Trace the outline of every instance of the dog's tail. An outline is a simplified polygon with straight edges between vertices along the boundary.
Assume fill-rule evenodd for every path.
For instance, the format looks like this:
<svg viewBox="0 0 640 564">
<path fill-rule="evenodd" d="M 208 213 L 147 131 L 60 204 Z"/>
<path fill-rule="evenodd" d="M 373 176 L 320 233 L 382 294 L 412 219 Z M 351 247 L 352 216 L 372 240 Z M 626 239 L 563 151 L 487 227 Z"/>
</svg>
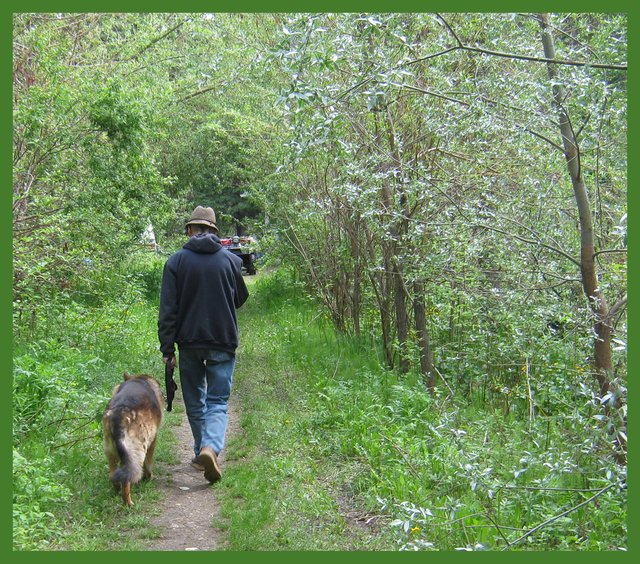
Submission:
<svg viewBox="0 0 640 564">
<path fill-rule="evenodd" d="M 115 417 L 110 419 L 111 432 L 113 439 L 120 461 L 120 466 L 113 474 L 111 480 L 115 485 L 123 485 L 133 483 L 137 483 L 142 477 L 143 471 L 142 471 L 145 454 L 141 448 L 140 444 L 129 436 L 129 431 L 128 427 L 122 424 L 122 417 Z"/>
</svg>

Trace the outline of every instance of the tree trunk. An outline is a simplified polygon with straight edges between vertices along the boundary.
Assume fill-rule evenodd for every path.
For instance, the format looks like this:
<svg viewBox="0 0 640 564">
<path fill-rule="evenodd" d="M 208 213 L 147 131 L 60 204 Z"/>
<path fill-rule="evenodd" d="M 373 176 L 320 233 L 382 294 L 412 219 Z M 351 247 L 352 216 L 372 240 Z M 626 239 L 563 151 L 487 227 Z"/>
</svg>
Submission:
<svg viewBox="0 0 640 564">
<path fill-rule="evenodd" d="M 414 284 L 414 295 L 413 302 L 415 327 L 417 335 L 420 354 L 420 366 L 424 381 L 430 393 L 434 392 L 435 383 L 432 352 L 431 352 L 429 335 L 426 320 L 426 311 L 424 301 L 424 283 L 417 280 Z"/>
<path fill-rule="evenodd" d="M 403 185 L 403 179 L 399 177 L 396 181 L 397 188 L 396 193 L 400 194 L 400 215 L 393 219 L 390 231 L 393 247 L 392 273 L 393 277 L 394 301 L 399 352 L 400 369 L 403 374 L 410 371 L 410 360 L 408 354 L 409 320 L 407 306 L 405 280 L 402 263 L 399 257 L 398 247 L 404 244 L 403 238 L 407 231 L 408 214 L 406 196 Z M 391 113 L 388 107 L 385 112 L 388 141 L 394 169 L 400 172 L 403 168 L 401 156 L 397 147 L 395 130 Z M 395 214 L 395 201 L 391 189 L 385 184 L 385 204 L 390 214 Z"/>
<path fill-rule="evenodd" d="M 354 335 L 359 337 L 361 333 L 360 321 L 361 303 L 361 276 L 362 268 L 361 251 L 358 242 L 359 231 L 358 226 L 361 219 L 355 218 L 348 231 L 351 253 L 351 257 L 354 262 L 353 281 L 351 295 L 351 313 Z"/>
<path fill-rule="evenodd" d="M 392 370 L 395 366 L 395 362 L 393 350 L 393 341 L 391 331 L 391 316 L 390 312 L 388 275 L 386 272 L 381 274 L 380 279 L 381 295 L 379 296 L 380 314 L 384 353 L 387 366 Z"/>
<path fill-rule="evenodd" d="M 581 169 L 579 145 L 572 127 L 568 113 L 564 106 L 565 92 L 558 80 L 558 73 L 555 65 L 547 63 L 548 74 L 553 84 L 553 97 L 558 110 L 559 124 L 567 165 L 579 214 L 581 249 L 580 258 L 582 286 L 594 315 L 594 328 L 596 336 L 594 350 L 595 375 L 598 381 L 602 396 L 609 391 L 611 384 L 612 365 L 611 346 L 611 327 L 609 323 L 609 308 L 599 285 L 595 257 L 595 242 L 593 222 L 588 194 Z M 554 41 L 550 31 L 548 14 L 540 14 L 539 20 L 542 31 L 542 40 L 545 58 L 556 59 Z"/>
<path fill-rule="evenodd" d="M 407 347 L 409 330 L 409 321 L 407 311 L 404 280 L 400 263 L 396 258 L 393 263 L 394 301 L 399 348 L 399 353 L 400 369 L 402 373 L 407 373 L 410 369 L 410 362 L 407 351 Z"/>
<path fill-rule="evenodd" d="M 383 343 L 383 349 L 385 358 L 385 362 L 388 368 L 394 369 L 394 361 L 391 331 L 390 306 L 388 283 L 388 275 L 386 271 L 388 260 L 384 258 L 385 271 L 381 272 L 376 272 L 368 271 L 369 279 L 376 298 L 380 314 L 380 320 Z M 375 262 L 375 251 L 370 241 L 368 250 L 371 263 Z"/>
</svg>

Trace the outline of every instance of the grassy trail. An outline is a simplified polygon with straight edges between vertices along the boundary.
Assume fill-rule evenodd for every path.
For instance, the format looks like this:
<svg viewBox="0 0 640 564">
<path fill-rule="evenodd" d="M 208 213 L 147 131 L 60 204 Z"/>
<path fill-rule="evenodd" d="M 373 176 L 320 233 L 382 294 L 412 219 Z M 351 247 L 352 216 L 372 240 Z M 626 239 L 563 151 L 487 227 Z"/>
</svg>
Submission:
<svg viewBox="0 0 640 564">
<path fill-rule="evenodd" d="M 361 550 L 548 550 L 616 550 L 626 545 L 626 493 L 622 468 L 601 456 L 602 442 L 585 441 L 585 417 L 573 411 L 551 418 L 478 407 L 471 398 L 457 397 L 440 387 L 432 397 L 416 375 L 401 375 L 385 369 L 374 345 L 339 335 L 292 277 L 283 271 L 246 278 L 252 295 L 240 311 L 241 340 L 232 399 L 239 413 L 239 431 L 231 433 L 225 450 L 224 479 L 215 486 L 216 516 L 213 526 L 220 531 L 223 549 L 246 551 Z M 162 374 L 157 345 L 157 306 L 134 295 L 129 299 L 93 309 L 64 310 L 52 323 L 57 336 L 22 345 L 14 351 L 14 437 L 13 470 L 14 550 L 145 550 L 164 535 L 157 522 L 165 503 L 162 481 L 169 482 L 179 461 L 176 431 L 184 415 L 177 410 L 166 415 L 156 450 L 157 479 L 136 485 L 133 511 L 121 505 L 109 484 L 100 431 L 100 417 L 114 384 L 121 380 L 123 371 Z"/>
<path fill-rule="evenodd" d="M 264 281 L 259 278 L 248 280 L 251 297 L 240 314 L 241 338 L 234 388 L 241 413 L 240 422 L 244 431 L 229 441 L 224 479 L 218 488 L 223 518 L 227 521 L 229 547 L 234 550 L 343 550 L 384 548 L 385 544 L 379 537 L 377 517 L 368 515 L 349 489 L 354 470 L 345 463 L 341 466 L 321 452 L 315 439 L 308 435 L 308 423 L 313 414 L 308 408 L 309 396 L 313 389 L 310 382 L 316 375 L 299 370 L 299 350 L 291 345 L 312 326 L 312 313 L 308 306 L 280 294 L 277 280 Z M 309 342 L 308 354 L 313 354 L 313 343 Z"/>
<path fill-rule="evenodd" d="M 517 413 L 503 414 L 499 410 L 481 409 L 463 397 L 451 397 L 443 387 L 430 396 L 416 373 L 403 375 L 386 370 L 375 345 L 337 334 L 318 308 L 303 297 L 304 290 L 281 272 L 252 280 L 251 297 L 241 314 L 241 340 L 235 386 L 243 431 L 228 445 L 227 460 L 231 462 L 218 491 L 222 517 L 227 521 L 229 548 L 239 550 L 478 550 L 507 548 L 511 550 L 612 550 L 626 544 L 624 487 L 615 486 L 615 464 L 603 472 L 597 450 L 571 446 L 571 420 L 552 426 L 541 416 L 534 421 Z M 598 502 L 597 512 L 580 504 L 596 493 Z M 556 517 L 569 511 L 567 519 Z"/>
<path fill-rule="evenodd" d="M 14 397 L 20 410 L 41 423 L 28 426 L 26 416 L 15 419 L 24 429 L 14 440 L 14 550 L 145 550 L 158 544 L 167 531 L 159 523 L 168 500 L 167 485 L 175 483 L 175 468 L 181 464 L 177 433 L 184 416 L 180 407 L 165 415 L 156 450 L 155 479 L 137 484 L 133 489 L 134 509 L 124 507 L 109 484 L 99 421 L 113 386 L 121 381 L 123 371 L 153 373 L 161 380 L 161 363 L 157 348 L 157 306 L 140 299 L 123 303 L 124 316 L 114 306 L 73 317 L 68 310 L 58 318 L 59 338 L 15 351 Z M 261 275 L 247 278 L 252 296 L 240 313 L 241 338 L 233 401 L 240 411 L 240 432 L 232 433 L 225 454 L 224 479 L 216 485 L 214 494 L 220 509 L 213 524 L 230 550 L 339 550 L 372 546 L 375 521 L 363 526 L 363 514 L 349 492 L 344 489 L 343 470 L 320 453 L 305 429 L 312 414 L 307 408 L 310 388 L 308 372 L 294 367 L 292 344 L 302 338 L 311 318 L 317 314 L 308 303 L 292 299 L 290 287 L 282 294 L 278 278 Z M 40 402 L 32 400 L 34 382 L 42 387 Z M 85 325 L 104 328 L 104 333 L 85 330 Z M 124 320 L 110 328 L 113 318 Z M 55 411 L 62 403 L 65 407 L 62 413 Z M 75 348 L 66 343 L 76 341 Z"/>
</svg>

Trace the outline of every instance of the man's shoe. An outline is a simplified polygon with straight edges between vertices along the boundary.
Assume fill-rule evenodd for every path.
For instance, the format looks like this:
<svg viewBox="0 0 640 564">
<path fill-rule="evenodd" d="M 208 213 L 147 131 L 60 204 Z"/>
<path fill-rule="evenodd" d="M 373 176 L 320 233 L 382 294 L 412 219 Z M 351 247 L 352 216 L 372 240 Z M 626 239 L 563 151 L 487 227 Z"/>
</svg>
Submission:
<svg viewBox="0 0 640 564">
<path fill-rule="evenodd" d="M 215 482 L 221 479 L 221 471 L 217 461 L 216 453 L 209 447 L 205 447 L 201 449 L 197 462 L 204 467 L 204 477 L 211 483 Z"/>
<path fill-rule="evenodd" d="M 190 462 L 190 465 L 195 469 L 201 472 L 203 472 L 205 468 L 204 467 L 204 466 L 198 463 L 199 458 L 198 457 L 194 457 Z"/>
</svg>

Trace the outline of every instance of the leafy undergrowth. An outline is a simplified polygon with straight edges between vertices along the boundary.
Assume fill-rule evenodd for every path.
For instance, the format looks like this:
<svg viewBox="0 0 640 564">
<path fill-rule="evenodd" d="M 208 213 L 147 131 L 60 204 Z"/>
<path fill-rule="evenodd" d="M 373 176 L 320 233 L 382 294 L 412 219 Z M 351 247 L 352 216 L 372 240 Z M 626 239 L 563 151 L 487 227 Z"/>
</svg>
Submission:
<svg viewBox="0 0 640 564">
<path fill-rule="evenodd" d="M 99 304 L 67 297 L 50 308 L 46 320 L 40 320 L 35 333 L 17 322 L 14 355 L 13 406 L 13 550 L 133 550 L 143 548 L 145 540 L 159 535 L 150 524 L 150 519 L 158 510 L 160 494 L 155 481 L 142 482 L 132 488 L 134 509 L 126 508 L 109 483 L 107 462 L 103 451 L 101 423 L 102 413 L 114 386 L 122 381 L 123 372 L 152 374 L 161 378 L 161 362 L 157 347 L 157 309 L 145 294 L 158 294 L 144 282 L 144 276 L 154 278 L 153 284 L 157 284 L 158 261 L 151 264 L 145 259 L 135 279 L 128 275 L 118 283 L 115 276 L 106 282 L 112 289 Z M 155 461 L 171 463 L 175 457 L 173 426 L 180 423 L 180 415 L 176 412 L 167 415 L 161 429 Z"/>
<path fill-rule="evenodd" d="M 596 406 L 586 396 L 551 416 L 525 417 L 514 411 L 504 414 L 500 407 L 475 401 L 440 386 L 432 397 L 415 375 L 400 376 L 382 368 L 374 346 L 336 335 L 314 306 L 303 298 L 303 290 L 282 272 L 259 278 L 251 288 L 252 295 L 241 316 L 242 334 L 235 389 L 241 401 L 243 434 L 228 445 L 226 476 L 219 486 L 231 547 L 238 550 L 351 550 L 355 549 L 418 550 L 624 550 L 626 545 L 626 502 L 625 469 L 610 459 L 607 434 Z"/>
<path fill-rule="evenodd" d="M 23 426 L 20 437 L 14 437 L 13 464 L 13 511 L 14 533 L 13 544 L 15 550 L 140 550 L 145 540 L 159 535 L 149 525 L 151 517 L 157 513 L 161 496 L 155 481 L 141 482 L 133 487 L 132 494 L 135 505 L 133 509 L 126 508 L 109 483 L 107 463 L 102 446 L 101 416 L 113 386 L 121 381 L 125 366 L 105 368 L 102 362 L 95 363 L 96 369 L 84 373 L 86 366 L 65 364 L 63 354 L 55 364 L 49 355 L 36 355 L 32 353 L 17 356 L 14 395 L 22 397 L 21 382 L 26 376 L 44 386 L 48 372 L 58 378 L 40 399 L 40 410 L 33 414 L 34 423 Z M 165 421 L 160 430 L 155 456 L 156 468 L 173 461 L 175 438 L 170 428 L 180 422 L 178 412 L 165 415 Z M 78 386 L 79 372 L 91 376 L 92 382 L 83 390 Z M 72 366 L 71 373 L 62 366 Z M 30 369 L 28 374 L 23 373 L 27 365 Z"/>
<path fill-rule="evenodd" d="M 585 390 L 562 397 L 552 390 L 544 397 L 558 409 L 529 415 L 526 410 L 503 411 L 499 398 L 493 403 L 439 384 L 434 396 L 429 395 L 417 375 L 402 376 L 384 369 L 374 344 L 338 336 L 292 278 L 282 271 L 250 278 L 251 298 L 241 312 L 241 344 L 234 392 L 241 408 L 243 433 L 229 441 L 224 479 L 216 486 L 231 550 L 270 550 L 614 550 L 626 547 L 626 507 L 625 468 L 613 462 L 605 414 Z M 62 309 L 49 311 L 50 332 L 45 325 L 36 338 L 15 340 L 13 395 L 13 545 L 15 550 L 135 550 L 160 533 L 150 525 L 161 496 L 154 481 L 135 486 L 133 511 L 122 506 L 109 485 L 100 431 L 100 417 L 113 386 L 124 372 L 159 372 L 156 338 L 156 308 L 134 284 L 125 284 L 126 292 L 95 306 L 69 300 Z M 158 445 L 157 460 L 171 463 L 175 456 L 171 426 L 179 423 L 180 413 L 168 413 Z"/>
</svg>

